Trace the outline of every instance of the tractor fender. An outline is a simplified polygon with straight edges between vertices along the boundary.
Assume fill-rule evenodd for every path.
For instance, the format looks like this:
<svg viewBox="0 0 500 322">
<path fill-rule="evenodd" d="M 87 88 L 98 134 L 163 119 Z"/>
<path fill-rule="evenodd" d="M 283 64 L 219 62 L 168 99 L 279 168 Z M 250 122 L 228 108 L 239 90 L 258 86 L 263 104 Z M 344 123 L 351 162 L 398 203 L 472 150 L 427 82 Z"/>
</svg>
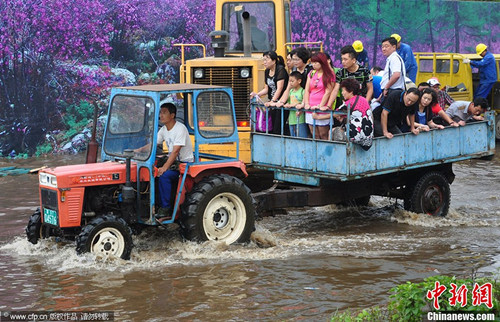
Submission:
<svg viewBox="0 0 500 322">
<path fill-rule="evenodd" d="M 185 199 L 185 195 L 191 191 L 195 184 L 199 182 L 206 177 L 217 174 L 226 174 L 240 178 L 246 178 L 248 175 L 245 164 L 244 162 L 238 160 L 236 161 L 231 161 L 216 163 L 193 164 L 188 167 L 188 172 L 183 187 L 179 184 L 177 188 L 177 195 L 181 192 L 179 204 L 183 203 Z M 181 163 L 179 166 L 180 177 L 181 179 L 186 170 L 186 164 Z"/>
<path fill-rule="evenodd" d="M 194 164 L 189 166 L 187 176 L 192 178 L 196 182 L 201 181 L 204 177 L 215 174 L 228 174 L 236 177 L 245 178 L 248 176 L 244 162 L 239 160 L 235 161 L 231 161 L 212 163 Z M 179 169 L 182 176 L 185 171 L 186 165 L 181 163 Z"/>
</svg>

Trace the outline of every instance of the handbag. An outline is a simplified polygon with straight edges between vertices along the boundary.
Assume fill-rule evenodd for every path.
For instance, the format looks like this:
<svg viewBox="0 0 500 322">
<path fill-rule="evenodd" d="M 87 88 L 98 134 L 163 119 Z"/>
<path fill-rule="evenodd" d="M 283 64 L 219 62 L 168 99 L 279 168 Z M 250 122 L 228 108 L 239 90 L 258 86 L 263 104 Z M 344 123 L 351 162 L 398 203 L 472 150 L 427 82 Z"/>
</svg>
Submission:
<svg viewBox="0 0 500 322">
<path fill-rule="evenodd" d="M 271 132 L 273 128 L 271 116 L 270 115 L 268 111 L 268 116 L 266 120 L 266 110 L 262 108 L 258 107 L 256 109 L 256 122 L 255 127 L 256 131 L 261 132 Z"/>
<path fill-rule="evenodd" d="M 372 112 L 369 107 L 364 116 L 360 111 L 354 111 L 355 106 L 358 101 L 359 94 L 350 109 L 351 113 L 349 123 L 349 138 L 352 142 L 361 146 L 365 150 L 370 149 L 373 139 L 373 131 Z"/>
</svg>

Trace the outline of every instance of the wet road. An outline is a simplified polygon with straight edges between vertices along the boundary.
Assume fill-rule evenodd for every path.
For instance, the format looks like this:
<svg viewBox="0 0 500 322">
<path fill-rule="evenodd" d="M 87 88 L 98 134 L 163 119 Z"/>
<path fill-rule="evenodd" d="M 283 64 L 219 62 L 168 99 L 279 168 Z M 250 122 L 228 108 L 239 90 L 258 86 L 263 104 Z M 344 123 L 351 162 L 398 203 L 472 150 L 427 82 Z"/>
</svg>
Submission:
<svg viewBox="0 0 500 322">
<path fill-rule="evenodd" d="M 196 244 L 182 242 L 174 225 L 165 230 L 151 229 L 134 239 L 135 247 L 130 261 L 114 260 L 99 260 L 90 255 L 76 256 L 74 245 L 45 240 L 34 246 L 25 240 L 24 229 L 29 216 L 38 205 L 37 176 L 29 175 L 0 177 L 0 310 L 113 311 L 117 320 L 155 321 L 196 320 L 327 320 L 336 311 L 361 309 L 386 303 L 389 289 L 407 281 L 420 281 L 424 278 L 436 274 L 467 275 L 476 269 L 479 273 L 499 271 L 500 265 L 500 155 L 497 147 L 497 157 L 491 162 L 478 160 L 462 162 L 454 166 L 456 179 L 452 186 L 451 210 L 447 218 L 433 218 L 404 211 L 394 207 L 394 200 L 373 197 L 369 207 L 359 209 L 330 206 L 318 208 L 291 210 L 289 214 L 265 218 L 258 222 L 253 240 L 272 247 L 261 248 L 254 242 L 246 246 L 227 246 L 215 243 Z M 80 162 L 85 158 L 81 155 L 8 162 L 0 161 L 0 167 L 11 165 L 34 167 L 46 164 L 50 166 Z"/>
</svg>

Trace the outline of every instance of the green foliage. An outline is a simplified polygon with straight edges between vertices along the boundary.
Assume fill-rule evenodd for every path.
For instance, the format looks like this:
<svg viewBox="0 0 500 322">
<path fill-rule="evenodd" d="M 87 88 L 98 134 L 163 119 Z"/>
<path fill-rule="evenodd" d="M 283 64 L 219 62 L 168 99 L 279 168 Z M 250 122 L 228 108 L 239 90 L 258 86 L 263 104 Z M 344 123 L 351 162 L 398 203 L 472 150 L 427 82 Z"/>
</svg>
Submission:
<svg viewBox="0 0 500 322">
<path fill-rule="evenodd" d="M 357 315 L 357 320 L 355 321 L 383 321 L 387 320 L 387 311 L 383 310 L 378 307 L 374 307 L 369 309 L 365 309 Z"/>
<path fill-rule="evenodd" d="M 415 321 L 420 320 L 423 313 L 422 308 L 426 306 L 428 302 L 425 298 L 425 294 L 427 290 L 422 288 L 420 284 L 416 284 L 409 282 L 390 289 L 394 294 L 389 297 L 393 300 L 389 304 L 389 311 L 393 312 L 391 318 L 395 320 Z"/>
<path fill-rule="evenodd" d="M 496 279 L 491 277 L 479 278 L 474 277 L 461 279 L 456 277 L 444 276 L 432 276 L 419 283 L 406 282 L 391 289 L 390 299 L 387 308 L 373 307 L 369 309 L 365 309 L 358 313 L 354 313 L 349 310 L 342 312 L 337 312 L 331 317 L 331 321 L 359 322 L 366 321 L 422 321 L 422 317 L 428 312 L 434 311 L 445 312 L 453 312 L 460 311 L 474 313 L 494 313 L 497 319 L 500 317 L 500 292 L 498 291 L 500 287 L 500 282 Z M 492 301 L 493 307 L 491 310 L 484 304 L 473 306 L 473 297 L 472 295 L 475 282 L 480 286 L 488 283 L 492 283 Z M 467 306 L 461 307 L 459 302 L 454 306 L 450 305 L 449 300 L 451 296 L 451 282 L 459 287 L 466 284 L 467 290 Z M 446 286 L 446 291 L 443 292 L 439 298 L 440 310 L 435 310 L 433 306 L 433 300 L 429 300 L 426 296 L 427 292 L 434 289 L 436 280 L 442 285 Z"/>
<path fill-rule="evenodd" d="M 148 40 L 144 39 L 144 42 L 138 42 L 134 44 L 130 44 L 125 48 L 122 51 L 127 53 L 127 56 L 123 55 L 120 55 L 121 59 L 120 60 L 123 67 L 137 75 L 143 73 L 149 73 L 153 72 L 172 55 L 179 53 L 179 48 L 175 47 L 170 44 L 176 40 L 167 36 L 163 38 L 153 39 Z M 203 55 L 199 53 L 191 54 L 196 50 L 186 50 L 186 59 L 198 58 Z"/>
<path fill-rule="evenodd" d="M 475 313 L 499 313 L 500 297 L 498 290 L 500 284 L 497 280 L 490 278 L 470 278 L 460 279 L 455 277 L 443 276 L 434 276 L 426 278 L 422 283 L 414 283 L 408 282 L 390 289 L 392 293 L 388 308 L 391 313 L 391 319 L 397 321 L 421 321 L 423 314 L 430 311 L 436 311 L 432 305 L 433 301 L 426 298 L 427 291 L 434 290 L 436 280 L 442 285 L 446 286 L 446 290 L 439 298 L 438 302 L 440 307 L 439 312 L 447 312 L 460 310 Z M 493 309 L 489 309 L 486 305 L 482 304 L 477 306 L 472 306 L 472 292 L 475 283 L 482 285 L 486 283 L 491 283 L 493 290 L 492 299 L 493 305 Z M 467 306 L 461 308 L 459 303 L 453 307 L 449 302 L 451 295 L 449 291 L 452 283 L 456 284 L 458 288 L 462 285 L 466 285 L 468 290 L 467 295 Z"/>
<path fill-rule="evenodd" d="M 30 156 L 26 153 L 21 153 L 17 154 L 14 158 L 15 159 L 26 159 Z"/>
<path fill-rule="evenodd" d="M 42 155 L 47 154 L 51 152 L 52 152 L 53 148 L 52 144 L 51 144 L 48 142 L 45 143 L 41 145 L 37 146 L 35 154 L 36 157 L 38 157 Z"/>
<path fill-rule="evenodd" d="M 94 109 L 93 105 L 91 103 L 82 100 L 78 105 L 74 104 L 69 105 L 65 108 L 65 112 L 63 118 L 63 122 L 67 130 L 64 137 L 66 138 L 70 138 L 77 134 L 86 126 L 93 115 Z"/>
<path fill-rule="evenodd" d="M 387 312 L 379 307 L 373 307 L 369 309 L 365 309 L 358 313 L 353 313 L 349 310 L 341 313 L 337 312 L 332 316 L 331 321 L 357 322 L 361 322 L 370 321 L 370 322 L 387 321 L 388 319 Z"/>
</svg>

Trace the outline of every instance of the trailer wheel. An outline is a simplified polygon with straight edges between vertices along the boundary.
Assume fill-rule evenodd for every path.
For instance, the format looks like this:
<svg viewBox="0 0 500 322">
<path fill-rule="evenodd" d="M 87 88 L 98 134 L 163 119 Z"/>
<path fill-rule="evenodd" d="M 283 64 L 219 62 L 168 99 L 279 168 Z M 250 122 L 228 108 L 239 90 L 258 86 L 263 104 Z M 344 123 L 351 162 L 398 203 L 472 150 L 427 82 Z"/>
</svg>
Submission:
<svg viewBox="0 0 500 322">
<path fill-rule="evenodd" d="M 76 238 L 77 247 L 76 248 L 78 254 L 89 252 L 108 257 L 111 256 L 121 257 L 123 259 L 129 259 L 133 245 L 132 240 L 132 231 L 125 221 L 117 216 L 109 214 L 95 218 L 87 224 Z"/>
<path fill-rule="evenodd" d="M 25 230 L 27 237 L 28 241 L 33 244 L 37 244 L 40 239 L 44 239 L 50 237 L 50 228 L 42 224 L 41 217 L 41 213 L 38 208 L 37 211 L 32 215 L 31 215 Z"/>
<path fill-rule="evenodd" d="M 445 176 L 439 172 L 428 172 L 418 179 L 408 200 L 408 207 L 404 207 L 414 212 L 419 213 L 423 213 L 434 216 L 446 216 L 448 212 L 450 203 L 450 186 Z"/>
<path fill-rule="evenodd" d="M 181 233 L 186 239 L 199 242 L 209 240 L 223 241 L 227 244 L 249 242 L 250 236 L 254 230 L 255 210 L 250 190 L 240 179 L 224 174 L 208 176 L 198 183 L 187 196 L 182 208 L 182 214 L 180 221 Z"/>
</svg>

